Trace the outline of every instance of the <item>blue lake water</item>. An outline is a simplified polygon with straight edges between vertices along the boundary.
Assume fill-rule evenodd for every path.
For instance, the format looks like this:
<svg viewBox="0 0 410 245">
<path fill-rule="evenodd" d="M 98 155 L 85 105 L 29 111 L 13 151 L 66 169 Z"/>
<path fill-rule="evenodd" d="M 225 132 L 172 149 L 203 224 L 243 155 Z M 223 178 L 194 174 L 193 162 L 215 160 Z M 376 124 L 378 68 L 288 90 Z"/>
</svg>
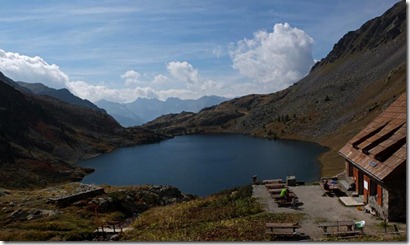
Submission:
<svg viewBox="0 0 410 245">
<path fill-rule="evenodd" d="M 79 166 L 94 168 L 95 172 L 85 177 L 82 182 L 91 184 L 130 185 L 148 184 L 171 185 L 179 188 L 182 192 L 204 196 L 218 192 L 222 190 L 251 183 L 253 175 L 257 175 L 258 180 L 266 179 L 281 178 L 285 180 L 287 175 L 294 175 L 298 181 L 304 181 L 308 182 L 317 181 L 320 177 L 320 166 L 317 160 L 318 155 L 327 150 L 319 145 L 306 142 L 282 140 L 270 140 L 235 134 L 219 134 L 217 135 L 199 135 L 179 136 L 159 143 L 122 148 L 95 158 L 81 162 Z"/>
</svg>

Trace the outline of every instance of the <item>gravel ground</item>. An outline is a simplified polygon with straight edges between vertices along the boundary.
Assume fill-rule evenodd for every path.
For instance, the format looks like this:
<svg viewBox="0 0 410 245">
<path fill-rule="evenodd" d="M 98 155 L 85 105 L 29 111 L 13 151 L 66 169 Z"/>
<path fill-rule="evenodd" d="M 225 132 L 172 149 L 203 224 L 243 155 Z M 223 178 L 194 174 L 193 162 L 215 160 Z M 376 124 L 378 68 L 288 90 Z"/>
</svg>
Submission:
<svg viewBox="0 0 410 245">
<path fill-rule="evenodd" d="M 284 207 L 279 208 L 270 196 L 264 185 L 253 185 L 253 194 L 263 206 L 267 212 L 279 213 L 288 212 L 292 213 L 297 212 L 307 214 L 306 218 L 300 223 L 301 227 L 300 232 L 304 233 L 309 236 L 312 240 L 320 240 L 323 236 L 323 230 L 317 226 L 319 223 L 327 221 L 347 221 L 352 220 L 357 221 L 364 220 L 366 224 L 363 231 L 367 234 L 372 235 L 378 232 L 380 232 L 370 228 L 373 226 L 381 223 L 381 220 L 376 220 L 376 218 L 369 214 L 359 210 L 355 207 L 347 207 L 342 204 L 337 197 L 322 196 L 323 192 L 320 186 L 303 186 L 289 187 L 298 197 L 299 201 L 304 203 L 296 209 Z"/>
</svg>

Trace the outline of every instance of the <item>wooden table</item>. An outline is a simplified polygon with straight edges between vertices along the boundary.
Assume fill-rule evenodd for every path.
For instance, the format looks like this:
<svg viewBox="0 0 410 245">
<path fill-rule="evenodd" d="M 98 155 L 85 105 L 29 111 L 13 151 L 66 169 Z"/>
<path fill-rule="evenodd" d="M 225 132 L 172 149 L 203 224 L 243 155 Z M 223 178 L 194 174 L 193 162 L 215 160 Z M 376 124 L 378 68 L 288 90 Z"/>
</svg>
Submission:
<svg viewBox="0 0 410 245">
<path fill-rule="evenodd" d="M 360 230 L 354 230 L 355 222 L 351 221 L 330 221 L 328 222 L 324 222 L 319 224 L 318 227 L 319 227 L 323 229 L 323 234 L 326 235 L 356 235 L 362 233 L 362 231 Z M 327 228 L 332 228 L 333 230 L 329 232 Z M 336 231 L 333 229 L 336 228 Z"/>
</svg>

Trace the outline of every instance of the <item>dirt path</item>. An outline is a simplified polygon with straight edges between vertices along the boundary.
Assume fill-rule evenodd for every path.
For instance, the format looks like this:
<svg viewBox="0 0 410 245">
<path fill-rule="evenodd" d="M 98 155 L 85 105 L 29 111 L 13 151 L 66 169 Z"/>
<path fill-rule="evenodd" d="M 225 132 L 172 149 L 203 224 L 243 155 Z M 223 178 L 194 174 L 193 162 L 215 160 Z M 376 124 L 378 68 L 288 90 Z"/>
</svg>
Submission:
<svg viewBox="0 0 410 245">
<path fill-rule="evenodd" d="M 378 232 L 371 228 L 369 228 L 381 223 L 381 220 L 376 220 L 376 218 L 369 214 L 359 210 L 355 207 L 347 207 L 343 205 L 337 197 L 322 196 L 323 192 L 320 186 L 305 186 L 289 187 L 298 197 L 299 201 L 303 203 L 298 209 L 283 207 L 279 208 L 270 196 L 264 185 L 254 185 L 253 194 L 263 206 L 267 212 L 279 213 L 288 212 L 292 213 L 297 212 L 306 214 L 306 218 L 299 224 L 303 227 L 299 230 L 309 236 L 313 240 L 320 240 L 323 236 L 323 230 L 317 226 L 319 223 L 327 221 L 348 221 L 352 220 L 357 221 L 364 220 L 366 223 L 364 230 L 366 234 L 372 235 Z"/>
</svg>

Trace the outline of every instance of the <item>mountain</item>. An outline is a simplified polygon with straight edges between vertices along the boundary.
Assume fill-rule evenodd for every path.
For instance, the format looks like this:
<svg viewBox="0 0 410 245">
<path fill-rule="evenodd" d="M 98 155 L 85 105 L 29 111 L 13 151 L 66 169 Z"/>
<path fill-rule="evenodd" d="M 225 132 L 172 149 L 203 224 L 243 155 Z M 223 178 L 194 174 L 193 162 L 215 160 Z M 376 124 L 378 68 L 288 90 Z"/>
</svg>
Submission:
<svg viewBox="0 0 410 245">
<path fill-rule="evenodd" d="M 153 99 L 139 98 L 133 102 L 124 104 L 117 103 L 104 100 L 97 101 L 95 104 L 104 109 L 118 121 L 122 126 L 129 126 L 140 125 L 156 118 L 162 115 L 172 113 L 179 113 L 184 111 L 197 112 L 204 108 L 216 105 L 227 100 L 227 98 L 216 96 L 204 96 L 195 100 L 191 99 L 187 100 L 183 100 L 173 97 L 169 98 L 165 101 L 161 101 L 157 99 Z"/>
<path fill-rule="evenodd" d="M 406 91 L 407 48 L 406 37 L 406 5 L 405 1 L 400 1 L 381 16 L 368 21 L 357 30 L 349 32 L 335 44 L 332 51 L 323 59 L 314 65 L 308 75 L 287 89 L 275 93 L 263 95 L 249 95 L 227 101 L 215 107 L 205 109 L 197 113 L 168 114 L 142 126 L 159 132 L 175 135 L 203 132 L 230 132 L 241 133 L 274 139 L 281 138 L 303 140 L 316 142 L 329 147 L 330 151 L 321 156 L 322 174 L 335 175 L 344 169 L 344 160 L 336 153 L 340 148 L 401 94 Z"/>
<path fill-rule="evenodd" d="M 24 93 L 9 85 L 13 81 L 0 73 L 0 186 L 12 188 L 41 187 L 50 184 L 76 180 L 80 180 L 91 169 L 84 169 L 74 165 L 80 160 L 89 158 L 113 150 L 118 147 L 160 141 L 163 137 L 148 130 L 136 127 L 125 129 L 110 116 L 104 112 L 82 106 L 70 104 L 49 96 L 42 96 L 31 93 Z"/>
<path fill-rule="evenodd" d="M 20 81 L 16 84 L 20 86 L 13 86 L 15 87 L 23 92 L 25 92 L 28 90 L 21 90 L 21 88 L 23 88 L 27 89 L 31 92 L 38 95 L 43 95 L 53 97 L 70 104 L 77 105 L 96 110 L 101 110 L 100 108 L 95 105 L 91 102 L 87 100 L 82 99 L 74 95 L 67 89 L 55 89 L 48 87 L 41 83 L 28 83 Z"/>
<path fill-rule="evenodd" d="M 135 114 L 124 104 L 117 103 L 105 100 L 100 100 L 95 103 L 101 108 L 103 108 L 123 126 L 126 127 L 137 125 L 139 125 L 143 123 L 143 119 L 138 116 Z"/>
</svg>

